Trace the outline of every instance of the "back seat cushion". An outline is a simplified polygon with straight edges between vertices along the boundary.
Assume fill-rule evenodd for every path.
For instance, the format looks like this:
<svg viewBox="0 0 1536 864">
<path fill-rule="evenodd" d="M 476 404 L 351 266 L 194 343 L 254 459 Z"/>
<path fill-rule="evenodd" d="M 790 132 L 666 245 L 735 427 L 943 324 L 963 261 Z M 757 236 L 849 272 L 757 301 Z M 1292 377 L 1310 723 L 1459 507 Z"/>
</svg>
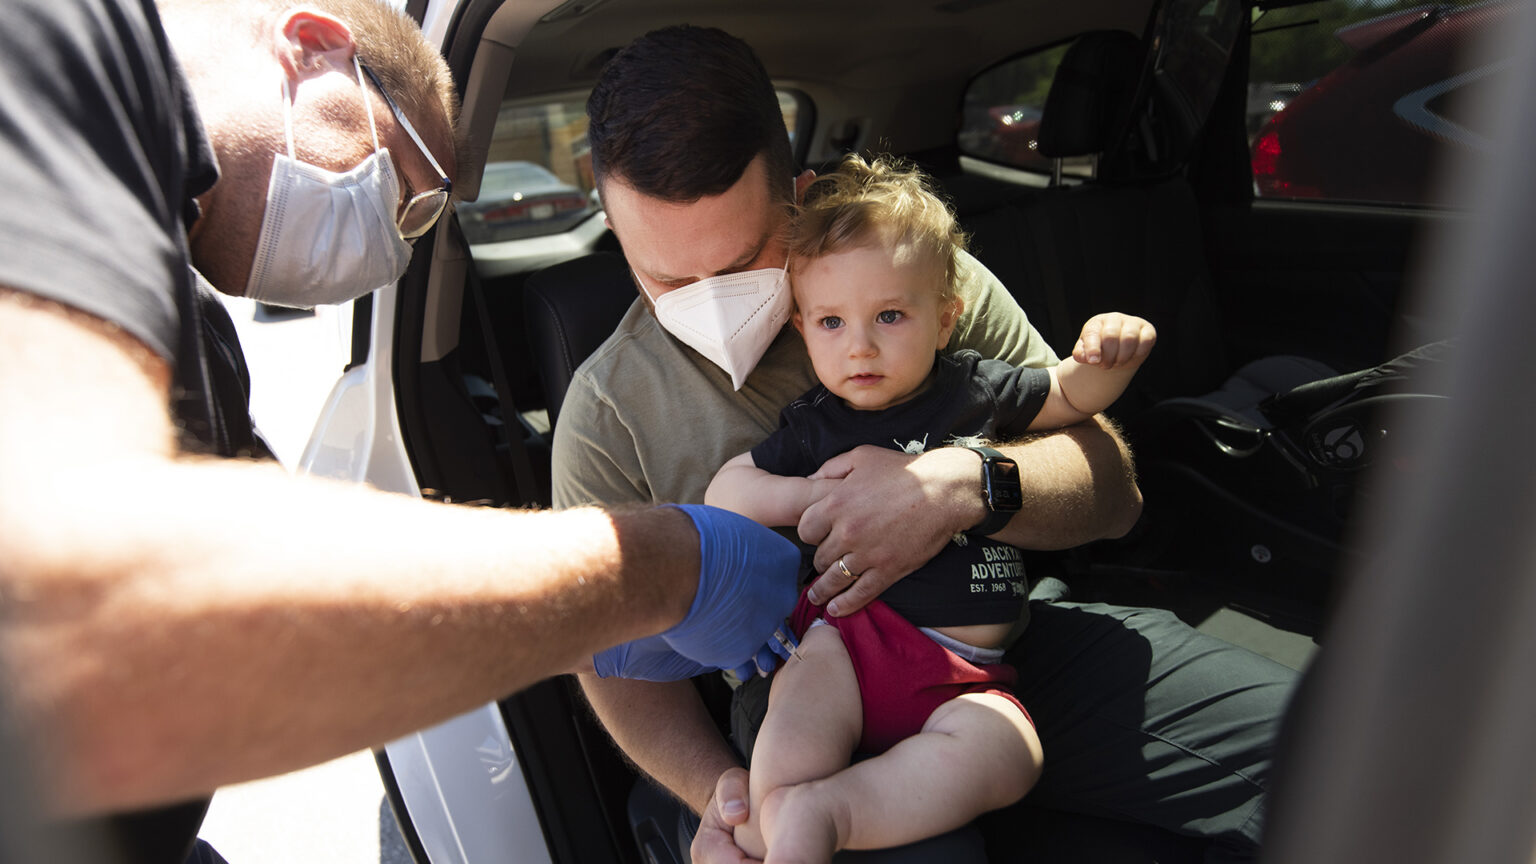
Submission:
<svg viewBox="0 0 1536 864">
<path fill-rule="evenodd" d="M 956 199 L 962 225 L 972 236 L 972 252 L 999 277 L 1021 304 L 1034 325 L 1061 356 L 1070 351 L 1084 322 L 1095 313 L 1113 311 L 1135 314 L 1150 320 L 1159 331 L 1159 344 L 1126 393 L 1109 413 L 1123 420 L 1166 398 L 1204 393 L 1220 385 L 1226 372 L 1195 198 L 1182 177 L 1148 183 L 1044 189 L 977 212 Z"/>
</svg>

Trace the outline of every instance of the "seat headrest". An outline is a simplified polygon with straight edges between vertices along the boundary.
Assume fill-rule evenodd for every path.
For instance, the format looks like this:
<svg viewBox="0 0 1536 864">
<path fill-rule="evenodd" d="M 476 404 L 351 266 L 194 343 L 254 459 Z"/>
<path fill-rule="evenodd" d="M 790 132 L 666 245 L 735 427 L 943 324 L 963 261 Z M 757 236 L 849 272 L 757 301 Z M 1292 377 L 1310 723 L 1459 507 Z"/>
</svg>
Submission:
<svg viewBox="0 0 1536 864">
<path fill-rule="evenodd" d="M 1142 69 L 1145 52 L 1140 38 L 1125 31 L 1093 31 L 1080 35 L 1064 56 L 1054 76 L 1041 117 L 1038 142 L 1038 151 L 1050 159 L 1102 154 L 1127 127 Z"/>
</svg>

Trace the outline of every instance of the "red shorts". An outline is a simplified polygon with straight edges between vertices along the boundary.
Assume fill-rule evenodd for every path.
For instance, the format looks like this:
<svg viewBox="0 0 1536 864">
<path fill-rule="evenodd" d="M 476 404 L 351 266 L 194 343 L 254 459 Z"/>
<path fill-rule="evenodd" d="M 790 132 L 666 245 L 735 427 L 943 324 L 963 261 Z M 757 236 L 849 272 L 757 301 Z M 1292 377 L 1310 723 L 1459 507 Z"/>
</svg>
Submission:
<svg viewBox="0 0 1536 864">
<path fill-rule="evenodd" d="M 975 665 L 934 641 L 878 599 L 850 616 L 824 618 L 825 622 L 839 631 L 853 666 L 860 689 L 863 712 L 863 734 L 857 751 L 866 754 L 881 754 L 900 741 L 919 732 L 937 706 L 966 693 L 994 693 L 1014 703 L 1030 719 L 1019 700 L 1008 689 L 1016 679 L 1016 671 L 1005 663 Z M 790 621 L 796 637 L 802 637 L 815 619 L 823 617 L 821 608 L 812 604 L 804 591 Z"/>
</svg>

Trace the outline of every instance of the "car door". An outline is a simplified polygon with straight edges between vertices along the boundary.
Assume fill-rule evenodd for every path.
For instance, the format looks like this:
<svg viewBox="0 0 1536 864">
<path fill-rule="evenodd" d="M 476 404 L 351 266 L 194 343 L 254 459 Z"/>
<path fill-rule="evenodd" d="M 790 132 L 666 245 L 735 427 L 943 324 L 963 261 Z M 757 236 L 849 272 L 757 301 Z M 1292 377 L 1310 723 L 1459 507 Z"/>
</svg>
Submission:
<svg viewBox="0 0 1536 864">
<path fill-rule="evenodd" d="M 1234 116 L 1213 124 L 1208 149 L 1246 154 L 1221 163 L 1225 188 L 1250 188 L 1251 194 L 1219 202 L 1211 209 L 1210 249 L 1232 357 L 1240 361 L 1279 352 L 1298 353 L 1323 360 L 1341 372 L 1368 366 L 1445 335 L 1445 323 L 1411 315 L 1403 276 L 1422 263 L 1426 237 L 1461 218 L 1455 206 L 1454 169 L 1489 157 L 1489 141 L 1471 112 L 1478 99 L 1503 76 L 1508 56 L 1485 58 L 1475 50 L 1511 17 L 1511 2 L 1408 7 L 1412 4 L 1351 4 L 1340 1 L 1297 5 L 1259 2 L 1247 46 L 1241 146 Z"/>
</svg>

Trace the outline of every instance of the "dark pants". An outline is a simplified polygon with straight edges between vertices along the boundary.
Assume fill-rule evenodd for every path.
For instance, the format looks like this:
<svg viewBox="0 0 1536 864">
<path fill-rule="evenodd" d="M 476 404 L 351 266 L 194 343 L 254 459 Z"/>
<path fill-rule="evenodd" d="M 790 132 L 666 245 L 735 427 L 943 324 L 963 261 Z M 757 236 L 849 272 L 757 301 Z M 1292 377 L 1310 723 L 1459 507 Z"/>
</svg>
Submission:
<svg viewBox="0 0 1536 864">
<path fill-rule="evenodd" d="M 1251 860 L 1257 856 L 1273 742 L 1297 673 L 1268 659 L 1196 631 L 1167 611 L 1092 604 L 1032 602 L 1030 626 L 1006 657 L 1020 672 L 1016 693 L 1034 718 L 1045 756 L 1043 776 L 1023 802 L 979 819 L 989 860 L 1054 860 L 1049 850 L 1060 848 L 1060 860 L 1116 862 L 1178 858 L 1213 862 Z M 766 709 L 768 682 L 758 678 L 738 688 L 732 707 L 733 736 L 747 755 Z M 983 860 L 973 828 L 953 833 L 956 860 Z M 1199 844 L 1182 843 L 1170 834 L 1203 839 Z"/>
</svg>

